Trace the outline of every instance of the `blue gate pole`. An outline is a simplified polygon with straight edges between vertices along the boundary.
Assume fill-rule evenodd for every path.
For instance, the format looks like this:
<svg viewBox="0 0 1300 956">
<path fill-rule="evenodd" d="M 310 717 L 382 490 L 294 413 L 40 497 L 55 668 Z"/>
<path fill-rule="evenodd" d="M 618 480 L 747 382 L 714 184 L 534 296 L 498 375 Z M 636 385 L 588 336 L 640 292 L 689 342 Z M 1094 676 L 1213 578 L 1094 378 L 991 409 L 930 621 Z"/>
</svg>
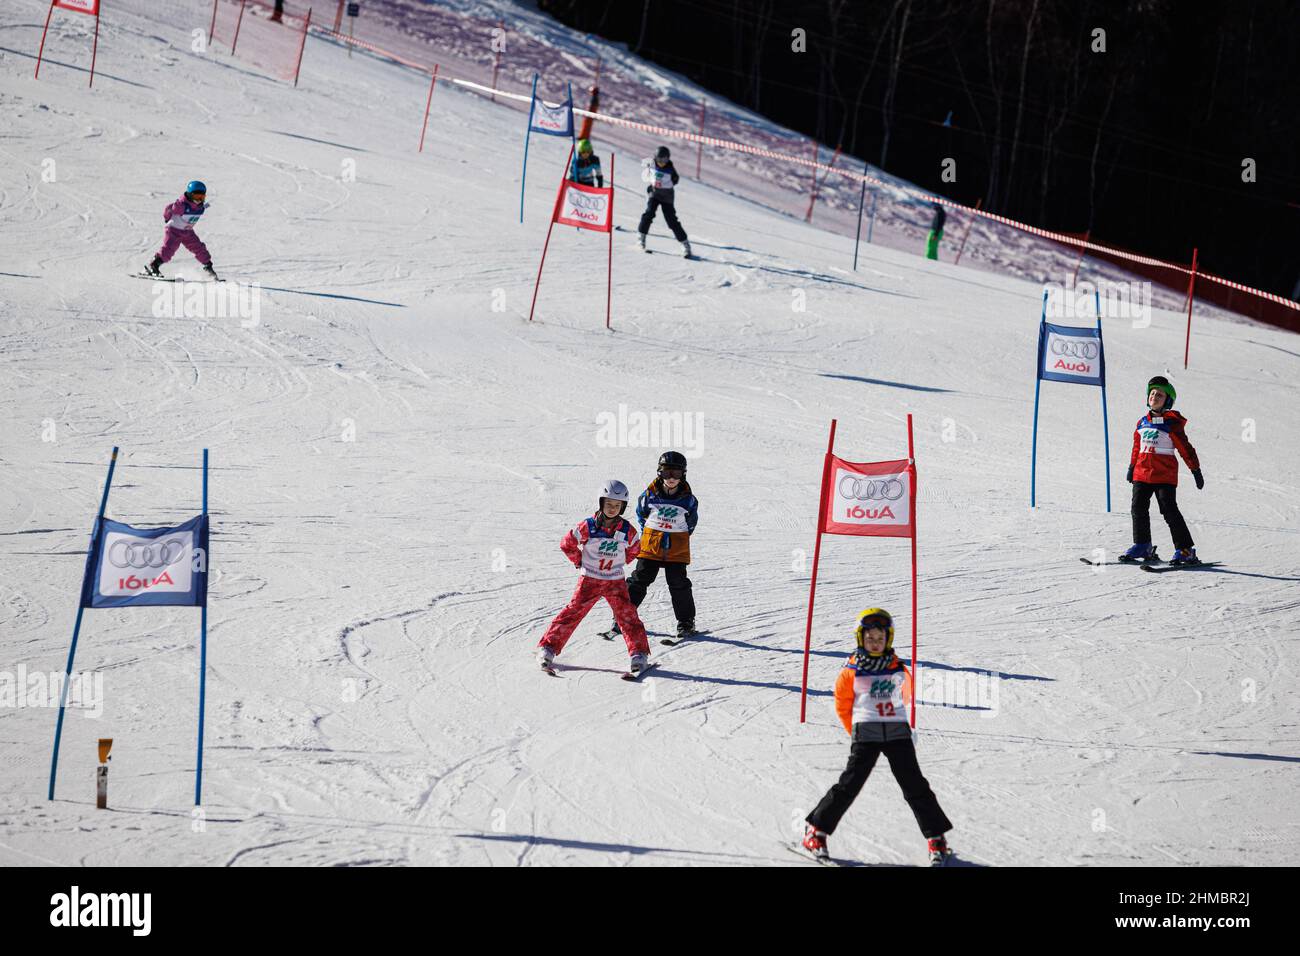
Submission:
<svg viewBox="0 0 1300 956">
<path fill-rule="evenodd" d="M 206 675 L 207 615 L 207 589 L 205 588 L 204 602 L 201 608 L 200 674 L 196 773 L 195 806 L 201 805 L 201 786 L 202 778 Z M 202 482 L 202 512 L 205 517 L 208 512 L 208 448 L 203 450 Z M 210 553 L 204 553 L 204 574 L 211 575 Z M 210 528 L 207 537 L 210 551 Z"/>
<path fill-rule="evenodd" d="M 1045 314 L 1048 294 L 1045 289 L 1043 299 L 1043 309 L 1040 321 L 1040 335 L 1036 351 L 1035 380 L 1035 396 L 1031 458 L 1031 508 L 1036 506 L 1036 453 L 1041 381 L 1042 350 L 1045 334 Z"/>
<path fill-rule="evenodd" d="M 853 265 L 853 270 L 856 271 L 858 260 L 859 245 L 861 233 L 862 216 L 865 198 L 866 179 L 864 178 L 861 185 L 860 198 L 857 222 L 857 229 L 855 235 L 855 243 Z M 864 165 L 864 177 L 866 174 L 866 168 Z"/>
<path fill-rule="evenodd" d="M 532 87 L 532 95 L 528 117 L 523 164 L 523 169 L 521 177 L 520 223 L 523 224 L 524 208 L 524 196 L 525 190 L 528 149 L 536 99 L 536 92 L 538 75 L 535 71 Z"/>
<path fill-rule="evenodd" d="M 50 776 L 47 799 L 54 800 L 56 774 L 67 696 L 84 609 L 83 603 L 79 597 L 77 613 L 65 671 L 65 678 L 62 686 L 52 755 Z M 105 511 L 117 458 L 119 447 L 113 446 L 109 468 L 91 540 L 88 557 L 88 563 L 93 557 L 96 541 L 96 534 Z"/>
<path fill-rule="evenodd" d="M 876 206 L 878 195 L 877 191 L 873 190 L 873 203 L 870 212 L 867 240 L 869 245 L 872 241 L 872 235 L 874 224 L 874 220 L 876 212 Z"/>
<path fill-rule="evenodd" d="M 573 111 L 573 103 L 571 81 L 567 85 L 571 139 L 571 144 L 574 150 L 574 155 L 577 156 L 576 143 L 576 126 L 575 117 Z"/>
<path fill-rule="evenodd" d="M 1102 327 L 1099 297 L 1099 290 L 1095 290 L 1095 301 L 1097 313 L 1097 324 L 1099 351 L 1099 355 L 1101 362 L 1101 389 L 1105 453 L 1107 514 L 1111 513 L 1112 507 L 1111 491 L 1108 422 L 1108 413 L 1106 397 L 1104 345 L 1102 338 Z"/>
</svg>

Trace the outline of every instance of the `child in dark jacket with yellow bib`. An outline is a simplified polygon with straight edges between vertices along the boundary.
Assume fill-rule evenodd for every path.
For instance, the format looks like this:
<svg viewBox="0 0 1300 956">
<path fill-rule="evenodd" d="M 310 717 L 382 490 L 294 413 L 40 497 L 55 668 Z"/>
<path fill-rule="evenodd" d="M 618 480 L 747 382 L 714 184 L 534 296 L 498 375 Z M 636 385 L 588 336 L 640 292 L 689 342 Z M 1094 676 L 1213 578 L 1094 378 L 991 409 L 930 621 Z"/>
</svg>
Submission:
<svg viewBox="0 0 1300 956">
<path fill-rule="evenodd" d="M 641 529 L 641 549 L 636 567 L 628 579 L 628 591 L 633 604 L 639 607 L 660 569 L 664 570 L 677 623 L 677 640 L 697 634 L 695 623 L 696 610 L 687 568 L 690 562 L 690 539 L 698 520 L 698 502 L 685 478 L 687 461 L 680 452 L 668 451 L 660 456 L 656 478 L 639 497 L 636 512 Z M 612 639 L 621 632 L 616 624 L 602 636 Z"/>
<path fill-rule="evenodd" d="M 884 754 L 927 842 L 932 865 L 944 865 L 951 854 L 943 834 L 953 828 L 919 768 L 910 729 L 907 707 L 913 698 L 911 676 L 893 651 L 894 626 L 889 613 L 876 607 L 861 613 L 856 633 L 857 648 L 841 672 L 835 686 L 836 710 L 852 740 L 848 765 L 838 782 L 834 784 L 807 818 L 803 847 L 820 860 L 829 860 L 826 840 L 859 794 L 880 755 Z"/>
</svg>

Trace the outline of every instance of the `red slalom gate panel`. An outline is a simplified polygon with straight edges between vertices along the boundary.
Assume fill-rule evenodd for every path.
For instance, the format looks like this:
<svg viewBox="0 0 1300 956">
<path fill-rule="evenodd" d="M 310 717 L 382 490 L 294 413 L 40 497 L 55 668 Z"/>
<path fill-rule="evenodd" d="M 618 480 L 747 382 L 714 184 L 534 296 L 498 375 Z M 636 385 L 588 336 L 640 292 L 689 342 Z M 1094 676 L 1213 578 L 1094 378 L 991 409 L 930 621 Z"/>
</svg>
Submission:
<svg viewBox="0 0 1300 956">
<path fill-rule="evenodd" d="M 229 56 L 285 81 L 293 79 L 308 8 L 305 2 L 286 2 L 282 21 L 271 20 L 275 4 L 266 0 L 212 0 L 210 50 L 212 54 Z"/>
</svg>

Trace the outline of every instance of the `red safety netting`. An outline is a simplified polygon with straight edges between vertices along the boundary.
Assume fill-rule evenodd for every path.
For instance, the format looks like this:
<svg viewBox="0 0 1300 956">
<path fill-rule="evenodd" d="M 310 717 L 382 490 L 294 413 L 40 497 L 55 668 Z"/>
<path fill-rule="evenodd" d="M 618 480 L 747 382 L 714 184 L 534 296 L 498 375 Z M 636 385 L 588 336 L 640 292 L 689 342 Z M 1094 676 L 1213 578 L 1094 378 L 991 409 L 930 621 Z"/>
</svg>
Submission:
<svg viewBox="0 0 1300 956">
<path fill-rule="evenodd" d="M 471 16 L 416 0 L 363 0 L 359 18 L 346 17 L 347 0 L 289 0 L 282 23 L 270 22 L 271 0 L 215 0 L 214 43 L 227 48 L 239 30 L 235 57 L 288 80 L 294 74 L 306 8 L 315 5 L 309 36 L 428 72 L 439 63 L 445 80 L 476 91 L 508 109 L 527 111 L 533 73 L 540 74 L 539 95 L 552 102 L 561 101 L 571 83 L 577 115 L 586 116 L 590 88 L 598 86 L 601 97 L 591 138 L 646 157 L 661 143 L 670 143 L 679 172 L 802 221 L 809 218 L 822 229 L 851 238 L 858 229 L 859 195 L 866 182 L 862 241 L 920 254 L 929 231 L 933 201 L 943 204 L 949 212 L 939 258 L 951 262 L 960 254 L 963 265 L 1037 281 L 1125 282 L 1137 277 L 1153 283 L 1153 306 L 1184 309 L 1192 267 L 1132 252 L 1078 232 L 1052 231 L 932 195 L 720 99 L 688 95 L 689 84 L 610 47 L 555 29 L 545 15 L 522 7 L 510 21 Z M 1196 300 L 1300 331 L 1300 303 L 1197 269 L 1195 286 Z"/>
<path fill-rule="evenodd" d="M 274 19 L 274 3 L 267 0 L 211 0 L 210 41 L 213 51 L 233 54 L 235 58 L 280 79 L 293 80 L 302 41 L 308 4 L 301 2 L 286 3 L 281 19 Z"/>
</svg>

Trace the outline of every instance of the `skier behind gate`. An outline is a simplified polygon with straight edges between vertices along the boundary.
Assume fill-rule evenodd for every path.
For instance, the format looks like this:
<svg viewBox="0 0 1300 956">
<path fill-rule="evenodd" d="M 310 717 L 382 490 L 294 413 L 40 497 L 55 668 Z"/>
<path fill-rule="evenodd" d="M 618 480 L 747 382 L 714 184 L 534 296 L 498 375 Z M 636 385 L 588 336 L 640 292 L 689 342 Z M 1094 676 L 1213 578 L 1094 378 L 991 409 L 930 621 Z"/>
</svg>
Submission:
<svg viewBox="0 0 1300 956">
<path fill-rule="evenodd" d="M 576 150 L 572 165 L 570 179 L 580 184 L 599 188 L 603 188 L 603 175 L 599 158 L 594 152 L 590 141 L 584 138 L 577 141 Z"/>
<path fill-rule="evenodd" d="M 1147 397 L 1149 412 L 1140 419 L 1135 428 L 1130 463 L 1126 477 L 1133 486 L 1131 507 L 1134 545 L 1118 559 L 1124 562 L 1159 562 L 1152 540 L 1149 512 L 1150 500 L 1154 496 L 1171 533 L 1175 550 L 1169 564 L 1174 565 L 1200 564 L 1191 535 L 1177 503 L 1176 496 L 1179 469 L 1175 452 L 1181 456 L 1190 470 L 1198 490 L 1203 488 L 1204 482 L 1197 454 L 1185 435 L 1186 419 L 1172 409 L 1176 396 L 1174 386 L 1162 375 L 1149 380 Z"/>
<path fill-rule="evenodd" d="M 622 482 L 610 479 L 602 487 L 596 514 L 581 520 L 562 540 L 561 549 L 581 573 L 578 585 L 571 599 L 550 624 L 538 645 L 538 664 L 548 671 L 576 628 L 599 599 L 604 598 L 610 605 L 623 633 L 630 656 L 629 671 L 635 675 L 648 666 L 649 644 L 635 606 L 629 599 L 623 568 L 640 553 L 640 537 L 634 526 L 622 517 L 630 497 L 628 489 Z"/>
</svg>

